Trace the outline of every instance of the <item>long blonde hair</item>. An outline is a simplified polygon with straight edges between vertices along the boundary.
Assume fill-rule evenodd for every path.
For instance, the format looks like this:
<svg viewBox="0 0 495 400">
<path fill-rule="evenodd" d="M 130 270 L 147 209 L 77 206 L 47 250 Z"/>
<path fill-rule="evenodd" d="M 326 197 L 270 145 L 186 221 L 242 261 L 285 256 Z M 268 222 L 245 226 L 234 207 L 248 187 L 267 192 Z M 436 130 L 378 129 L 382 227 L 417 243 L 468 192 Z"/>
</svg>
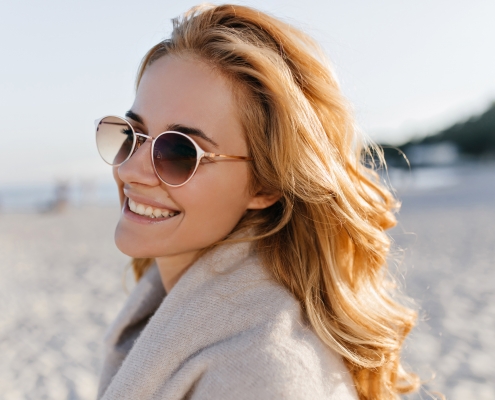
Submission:
<svg viewBox="0 0 495 400">
<path fill-rule="evenodd" d="M 370 149 L 355 126 L 353 116 L 325 57 L 313 40 L 295 28 L 254 9 L 235 5 L 195 7 L 174 21 L 171 37 L 153 47 L 144 58 L 138 75 L 137 86 L 147 66 L 165 55 L 191 55 L 209 64 L 235 85 L 239 112 L 250 154 L 255 159 L 251 164 L 251 190 L 281 193 L 281 200 L 267 209 L 248 211 L 230 235 L 248 227 L 256 233 L 255 239 L 264 267 L 298 299 L 309 323 L 323 342 L 342 356 L 353 377 L 360 399 L 395 399 L 397 395 L 415 390 L 419 384 L 416 376 L 401 368 L 400 353 L 405 337 L 414 325 L 416 316 L 414 311 L 396 302 L 392 296 L 393 286 L 385 268 L 391 240 L 384 231 L 395 225 L 394 209 L 398 203 L 388 189 L 382 185 L 373 167 L 363 161 L 363 157 Z M 152 261 L 148 259 L 134 259 L 132 264 L 138 280 Z"/>
</svg>

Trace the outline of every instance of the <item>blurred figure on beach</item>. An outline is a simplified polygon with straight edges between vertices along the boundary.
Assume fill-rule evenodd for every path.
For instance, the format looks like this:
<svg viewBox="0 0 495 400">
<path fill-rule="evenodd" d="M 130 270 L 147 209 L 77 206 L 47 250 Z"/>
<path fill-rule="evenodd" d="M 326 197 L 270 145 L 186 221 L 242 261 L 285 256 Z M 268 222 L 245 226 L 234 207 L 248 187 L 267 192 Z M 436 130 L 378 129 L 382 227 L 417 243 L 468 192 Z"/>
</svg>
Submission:
<svg viewBox="0 0 495 400">
<path fill-rule="evenodd" d="M 58 181 L 55 186 L 54 191 L 54 199 L 49 203 L 40 211 L 45 212 L 59 213 L 65 211 L 69 205 L 69 185 L 67 181 Z"/>
</svg>

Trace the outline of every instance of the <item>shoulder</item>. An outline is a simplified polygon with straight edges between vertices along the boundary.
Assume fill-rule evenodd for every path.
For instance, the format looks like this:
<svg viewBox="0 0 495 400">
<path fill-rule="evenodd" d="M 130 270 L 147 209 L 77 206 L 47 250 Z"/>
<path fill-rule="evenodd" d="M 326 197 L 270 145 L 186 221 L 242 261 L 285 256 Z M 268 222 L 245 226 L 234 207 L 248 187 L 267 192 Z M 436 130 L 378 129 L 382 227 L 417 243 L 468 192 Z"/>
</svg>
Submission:
<svg viewBox="0 0 495 400">
<path fill-rule="evenodd" d="M 323 399 L 344 400 L 357 399 L 350 375 L 343 363 L 341 357 L 323 344 L 304 320 L 299 303 L 290 292 L 273 280 L 261 266 L 257 257 L 238 245 L 202 259 L 189 269 L 160 305 L 139 336 L 105 392 L 104 399 L 164 399 L 189 398 L 198 400 L 215 399 L 257 400 L 272 399 Z"/>
<path fill-rule="evenodd" d="M 239 313 L 244 314 L 244 318 L 253 322 L 234 335 L 217 342 L 197 354 L 207 365 L 197 382 L 192 393 L 192 399 L 214 399 L 224 398 L 247 399 L 335 399 L 349 400 L 357 398 L 351 377 L 340 356 L 325 345 L 305 322 L 298 302 L 288 291 L 271 280 L 259 280 L 257 284 L 244 287 L 243 295 L 239 296 L 235 302 Z"/>
<path fill-rule="evenodd" d="M 305 330 L 286 330 L 291 324 L 280 326 L 276 329 L 264 329 L 245 332 L 234 338 L 208 349 L 204 355 L 209 360 L 209 364 L 195 385 L 193 399 L 233 398 L 238 399 L 335 399 L 349 400 L 357 398 L 352 380 L 340 356 L 324 346 L 314 334 Z"/>
</svg>

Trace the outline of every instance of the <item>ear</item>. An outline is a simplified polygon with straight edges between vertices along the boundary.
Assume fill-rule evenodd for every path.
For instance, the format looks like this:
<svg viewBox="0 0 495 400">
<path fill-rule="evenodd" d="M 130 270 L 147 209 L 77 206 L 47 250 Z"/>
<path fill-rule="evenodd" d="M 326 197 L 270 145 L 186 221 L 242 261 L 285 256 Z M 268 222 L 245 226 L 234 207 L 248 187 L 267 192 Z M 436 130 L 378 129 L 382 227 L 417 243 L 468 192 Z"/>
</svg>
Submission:
<svg viewBox="0 0 495 400">
<path fill-rule="evenodd" d="M 259 191 L 255 196 L 253 196 L 248 204 L 247 208 L 252 210 L 257 209 L 264 209 L 269 207 L 278 201 L 281 197 L 281 193 L 277 192 L 273 193 L 273 192 L 268 193 L 263 191 Z"/>
<path fill-rule="evenodd" d="M 114 179 L 117 185 L 118 193 L 119 195 L 120 205 L 122 208 L 125 198 L 123 190 L 124 184 L 124 183 L 120 178 L 118 174 L 118 167 L 113 167 L 112 170 Z"/>
</svg>

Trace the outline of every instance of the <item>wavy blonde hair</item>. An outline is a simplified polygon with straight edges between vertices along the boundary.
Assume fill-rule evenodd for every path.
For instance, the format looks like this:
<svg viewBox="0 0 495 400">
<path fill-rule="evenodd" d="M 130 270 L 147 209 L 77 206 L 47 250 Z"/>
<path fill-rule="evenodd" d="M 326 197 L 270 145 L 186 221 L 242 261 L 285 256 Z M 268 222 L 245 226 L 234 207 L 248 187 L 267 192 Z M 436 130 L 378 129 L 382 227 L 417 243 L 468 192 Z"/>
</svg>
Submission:
<svg viewBox="0 0 495 400">
<path fill-rule="evenodd" d="M 144 58 L 138 74 L 137 86 L 147 66 L 165 55 L 184 55 L 193 56 L 210 65 L 231 81 L 235 89 L 239 112 L 250 154 L 254 159 L 251 165 L 251 188 L 253 192 L 281 193 L 281 200 L 266 210 L 251 210 L 244 216 L 231 234 L 248 228 L 256 233 L 255 240 L 264 265 L 299 301 L 307 319 L 322 341 L 342 356 L 353 377 L 360 399 L 396 399 L 397 395 L 415 390 L 419 384 L 417 377 L 401 368 L 400 353 L 405 337 L 414 325 L 417 313 L 395 301 L 392 296 L 393 286 L 385 267 L 391 240 L 384 231 L 396 224 L 392 211 L 398 206 L 396 200 L 363 157 L 370 149 L 355 126 L 352 114 L 326 58 L 314 41 L 297 29 L 254 9 L 236 5 L 208 6 L 195 7 L 174 21 L 171 37 L 154 46 Z M 132 264 L 138 280 L 151 263 L 150 259 L 134 259 Z"/>
</svg>

